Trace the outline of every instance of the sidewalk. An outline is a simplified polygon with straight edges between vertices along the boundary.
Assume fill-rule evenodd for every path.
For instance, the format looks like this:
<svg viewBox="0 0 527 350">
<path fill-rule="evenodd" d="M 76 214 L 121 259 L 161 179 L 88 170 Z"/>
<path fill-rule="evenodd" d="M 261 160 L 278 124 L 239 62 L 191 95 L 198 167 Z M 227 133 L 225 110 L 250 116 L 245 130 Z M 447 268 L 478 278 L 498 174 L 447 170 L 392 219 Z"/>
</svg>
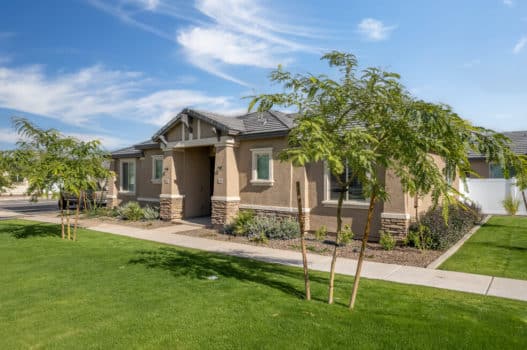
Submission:
<svg viewBox="0 0 527 350">
<path fill-rule="evenodd" d="M 527 281 L 450 271 L 446 271 L 416 267 L 365 261 L 363 265 L 362 276 L 366 278 L 390 281 L 399 283 L 425 286 L 506 298 L 527 301 Z M 188 225 L 184 224 L 148 230 L 113 224 L 103 223 L 86 227 L 87 229 L 162 243 L 201 250 L 285 265 L 301 267 L 303 263 L 299 252 L 213 240 L 176 234 L 180 232 L 201 228 L 195 225 Z M 331 257 L 308 253 L 309 268 L 313 270 L 329 272 Z M 338 258 L 335 272 L 345 275 L 353 276 L 355 272 L 357 261 L 345 258 Z M 27 215 L 22 218 L 30 220 L 52 223 L 61 223 L 59 218 L 34 215 Z"/>
</svg>

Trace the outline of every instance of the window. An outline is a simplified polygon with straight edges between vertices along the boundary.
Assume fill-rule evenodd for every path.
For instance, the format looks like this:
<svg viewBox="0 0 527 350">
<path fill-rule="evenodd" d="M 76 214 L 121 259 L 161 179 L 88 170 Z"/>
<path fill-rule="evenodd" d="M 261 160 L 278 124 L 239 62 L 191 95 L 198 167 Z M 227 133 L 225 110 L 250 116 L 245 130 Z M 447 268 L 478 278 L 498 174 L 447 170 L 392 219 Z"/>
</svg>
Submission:
<svg viewBox="0 0 527 350">
<path fill-rule="evenodd" d="M 272 148 L 261 148 L 257 149 L 251 149 L 252 155 L 252 173 L 251 184 L 272 185 L 274 181 L 273 176 L 273 169 Z"/>
<path fill-rule="evenodd" d="M 502 166 L 498 164 L 491 163 L 489 167 L 489 177 L 492 178 L 505 178 L 504 170 Z M 509 172 L 509 177 L 514 177 L 515 173 L 514 169 L 510 169 Z"/>
<path fill-rule="evenodd" d="M 136 179 L 136 168 L 134 159 L 130 159 L 128 160 L 121 160 L 120 179 L 121 188 L 121 192 L 135 193 Z"/>
<path fill-rule="evenodd" d="M 152 156 L 152 182 L 158 183 L 161 181 L 163 172 L 163 156 L 159 155 L 161 156 Z"/>
<path fill-rule="evenodd" d="M 344 196 L 344 206 L 355 206 L 353 205 L 361 206 L 368 205 L 364 197 L 362 184 L 356 179 L 351 178 L 353 175 L 351 170 L 346 166 L 344 172 L 340 176 L 341 182 L 352 180 L 351 184 Z M 340 193 L 340 187 L 337 180 L 337 177 L 330 173 L 329 168 L 325 166 L 325 177 L 324 175 L 325 199 L 322 203 L 329 206 L 336 206 Z"/>
</svg>

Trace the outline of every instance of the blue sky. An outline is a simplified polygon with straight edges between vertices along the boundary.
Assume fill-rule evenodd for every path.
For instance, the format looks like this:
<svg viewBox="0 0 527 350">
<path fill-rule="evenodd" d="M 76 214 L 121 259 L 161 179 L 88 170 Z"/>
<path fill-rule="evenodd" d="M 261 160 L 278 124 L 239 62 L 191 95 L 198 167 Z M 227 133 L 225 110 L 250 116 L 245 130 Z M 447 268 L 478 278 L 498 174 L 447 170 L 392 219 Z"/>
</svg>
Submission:
<svg viewBox="0 0 527 350">
<path fill-rule="evenodd" d="M 326 73 L 328 68 L 318 60 L 322 53 L 334 49 L 349 51 L 358 56 L 361 67 L 378 66 L 400 73 L 406 86 L 416 96 L 430 101 L 450 104 L 458 113 L 476 124 L 502 131 L 527 129 L 527 0 L 363 0 L 290 0 L 63 0 L 5 0 L 0 6 L 0 149 L 12 147 L 17 138 L 11 127 L 11 116 L 24 116 L 44 127 L 53 127 L 82 139 L 99 138 L 109 150 L 149 138 L 158 128 L 184 107 L 193 107 L 229 114 L 236 114 L 246 110 L 248 101 L 241 97 L 278 89 L 268 82 L 268 73 L 279 64 L 295 72 Z"/>
</svg>

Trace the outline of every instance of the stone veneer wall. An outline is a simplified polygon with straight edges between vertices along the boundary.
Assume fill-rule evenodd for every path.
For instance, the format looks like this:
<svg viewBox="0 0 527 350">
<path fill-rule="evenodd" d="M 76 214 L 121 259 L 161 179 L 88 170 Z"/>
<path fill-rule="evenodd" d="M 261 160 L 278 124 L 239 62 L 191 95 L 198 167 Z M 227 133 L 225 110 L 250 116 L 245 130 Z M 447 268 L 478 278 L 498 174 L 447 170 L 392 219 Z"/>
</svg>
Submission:
<svg viewBox="0 0 527 350">
<path fill-rule="evenodd" d="M 382 213 L 381 216 L 381 230 L 389 233 L 393 235 L 397 239 L 401 239 L 405 238 L 408 232 L 410 221 L 409 215 L 404 214 L 400 214 Z"/>
<path fill-rule="evenodd" d="M 168 221 L 180 219 L 183 217 L 183 202 L 184 198 L 160 198 L 160 219 Z"/>
<path fill-rule="evenodd" d="M 212 206 L 211 219 L 211 224 L 215 226 L 221 226 L 227 223 L 235 216 L 236 216 L 239 210 L 239 201 L 232 201 L 218 200 L 212 199 L 211 202 Z"/>
</svg>

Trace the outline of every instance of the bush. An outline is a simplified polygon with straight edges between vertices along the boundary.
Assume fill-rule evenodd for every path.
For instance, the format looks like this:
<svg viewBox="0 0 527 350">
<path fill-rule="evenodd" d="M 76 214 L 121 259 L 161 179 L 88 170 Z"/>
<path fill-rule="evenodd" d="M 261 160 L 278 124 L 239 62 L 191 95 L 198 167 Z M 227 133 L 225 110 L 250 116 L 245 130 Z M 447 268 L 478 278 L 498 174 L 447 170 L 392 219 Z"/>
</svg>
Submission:
<svg viewBox="0 0 527 350">
<path fill-rule="evenodd" d="M 339 244 L 340 246 L 344 246 L 351 242 L 354 237 L 354 234 L 349 224 L 346 224 L 342 229 L 340 236 L 340 240 Z"/>
<path fill-rule="evenodd" d="M 143 211 L 143 218 L 146 220 L 155 220 L 159 219 L 160 215 L 160 213 L 159 208 L 155 207 L 152 207 L 147 205 L 147 206 L 142 209 Z"/>
<path fill-rule="evenodd" d="M 518 211 L 520 204 L 520 200 L 511 196 L 508 196 L 505 200 L 501 201 L 504 208 L 508 214 L 514 216 Z"/>
<path fill-rule="evenodd" d="M 291 239 L 299 236 L 299 226 L 297 222 L 289 218 L 285 218 L 280 220 L 274 216 L 256 216 L 247 226 L 247 236 L 251 239 L 258 237 L 264 236 L 270 239 Z"/>
<path fill-rule="evenodd" d="M 412 225 L 407 236 L 404 241 L 404 245 L 417 248 L 421 250 L 424 249 L 431 249 L 432 245 L 432 237 L 431 230 L 426 226 L 421 224 L 419 225 Z"/>
<path fill-rule="evenodd" d="M 327 235 L 327 227 L 324 225 L 321 226 L 321 227 L 314 232 L 315 238 L 315 239 L 319 241 L 323 241 L 326 239 Z"/>
<path fill-rule="evenodd" d="M 233 219 L 231 223 L 224 225 L 224 231 L 226 234 L 230 234 L 238 236 L 248 236 L 247 226 L 254 221 L 255 217 L 254 211 L 250 210 L 242 210 L 244 211 L 239 211 L 237 215 Z"/>
<path fill-rule="evenodd" d="M 433 208 L 423 215 L 419 223 L 426 228 L 413 227 L 411 231 L 417 231 L 420 239 L 420 244 L 422 249 L 429 249 L 440 250 L 445 249 L 456 242 L 476 224 L 480 222 L 482 217 L 480 208 L 473 204 L 464 204 L 460 203 L 455 205 L 451 205 L 448 210 L 448 221 L 445 222 L 443 214 L 443 208 L 439 207 Z"/>
<path fill-rule="evenodd" d="M 380 243 L 384 250 L 393 250 L 395 246 L 396 242 L 395 238 L 389 233 L 387 232 L 381 231 L 380 234 L 380 239 L 379 243 Z"/>
<path fill-rule="evenodd" d="M 131 201 L 119 207 L 117 211 L 118 211 L 118 215 L 121 219 L 125 220 L 136 221 L 141 220 L 143 217 L 143 210 L 140 206 L 139 203 Z"/>
<path fill-rule="evenodd" d="M 116 210 L 110 208 L 104 207 L 93 207 L 93 208 L 86 210 L 85 213 L 88 217 L 113 217 L 117 215 Z"/>
</svg>

